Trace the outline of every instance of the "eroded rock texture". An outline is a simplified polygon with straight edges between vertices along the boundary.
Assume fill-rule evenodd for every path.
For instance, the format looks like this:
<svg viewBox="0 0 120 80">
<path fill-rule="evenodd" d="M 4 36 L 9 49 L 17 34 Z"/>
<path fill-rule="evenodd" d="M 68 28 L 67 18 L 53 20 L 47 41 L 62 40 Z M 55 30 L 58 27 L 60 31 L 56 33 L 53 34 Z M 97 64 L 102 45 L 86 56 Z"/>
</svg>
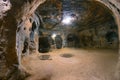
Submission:
<svg viewBox="0 0 120 80">
<path fill-rule="evenodd" d="M 112 11 L 114 14 L 115 19 L 118 25 L 118 29 L 119 39 L 120 41 L 120 1 L 118 0 L 98 0 L 98 1 L 103 3 L 104 4 L 111 10 L 112 10 Z M 119 56 L 118 63 L 115 76 L 116 76 L 117 80 L 119 80 L 120 78 L 120 56 Z M 119 49 L 120 47 L 120 42 L 119 44 Z M 120 48 L 119 50 L 119 54 L 120 54 Z"/>
<path fill-rule="evenodd" d="M 17 66 L 18 68 L 18 58 L 16 51 L 16 30 L 17 30 L 25 33 L 22 33 L 26 35 L 29 34 L 29 28 L 25 26 L 26 24 L 31 26 L 30 22 L 28 21 L 30 17 L 34 12 L 39 5 L 45 1 L 46 0 L 11 0 L 12 7 L 10 11 L 7 12 L 8 15 L 6 16 L 1 20 L 0 21 L 0 65 L 4 64 L 2 65 L 4 66 L 0 66 L 0 71 L 1 73 L 1 69 L 3 72 L 3 68 L 5 70 L 2 75 L 2 77 L 0 73 L 0 80 L 1 79 L 5 76 L 5 72 L 6 74 L 8 68 L 11 68 L 11 66 L 13 66 Z M 103 4 L 107 6 L 113 13 L 116 21 L 118 25 L 119 39 L 120 41 L 120 1 L 118 0 L 96 0 Z M 9 9 L 10 9 L 10 3 L 8 3 L 9 7 L 7 7 L 6 0 L 5 1 L 6 2 L 3 2 L 4 0 L 0 0 L 0 2 L 4 3 L 2 4 L 0 4 L 0 8 L 2 8 L 0 12 L 0 16 L 1 15 L 3 16 L 5 12 Z M 11 74 L 7 73 L 10 75 L 14 75 L 12 77 L 8 77 L 8 79 L 6 80 L 18 80 L 19 76 L 16 78 L 18 79 L 13 79 L 15 78 L 14 73 L 16 73 L 16 71 L 18 71 L 18 75 L 19 75 L 19 69 L 17 68 L 15 68 L 13 69 L 13 67 L 12 68 L 13 70 L 11 72 L 13 71 L 13 73 Z M 116 77 L 118 80 L 120 79 L 119 75 L 120 77 L 120 59 L 119 59 L 117 68 L 116 73 Z M 5 6 L 7 10 L 3 10 L 5 9 L 1 7 L 1 5 L 5 5 Z M 25 37 L 22 35 L 20 35 L 20 37 Z M 20 26 L 21 27 L 20 30 L 18 26 Z M 56 5 L 60 7 L 62 6 L 58 5 Z M 22 28 L 20 25 L 22 24 Z M 4 65 L 7 64 L 7 66 Z M 24 25 L 23 23 L 24 21 Z"/>
<path fill-rule="evenodd" d="M 19 71 L 18 66 L 18 58 L 16 52 L 16 32 L 18 25 L 18 23 L 21 19 L 24 23 L 25 22 L 27 21 L 25 20 L 29 18 L 31 14 L 33 14 L 38 5 L 44 2 L 44 0 L 32 0 L 26 1 L 28 0 L 24 1 L 26 0 L 21 1 L 23 0 L 16 0 L 18 1 L 11 0 L 12 7 L 11 10 L 10 10 L 6 13 L 9 14 L 5 16 L 0 22 L 1 25 L 0 26 L 1 30 L 0 31 L 1 34 L 0 39 L 1 43 L 0 41 L 0 59 L 1 65 L 4 64 L 2 65 L 4 66 L 0 66 L 0 73 L 2 73 L 2 76 L 1 74 L 0 79 L 4 79 L 2 78 L 6 76 L 6 75 L 7 70 L 6 70 L 7 68 L 8 69 L 12 70 L 11 68 L 12 68 L 12 66 L 18 67 L 16 68 L 13 68 L 14 71 L 14 69 L 16 69 L 16 71 Z M 11 75 L 7 80 L 11 79 L 13 80 L 17 80 L 20 78 L 18 77 L 14 77 L 14 75 L 16 72 L 11 73 L 13 74 L 9 74 L 9 72 L 7 76 Z M 35 6 L 33 5 L 36 4 Z M 5 71 L 3 72 L 4 69 Z M 2 1 L 4 0 L 0 0 Z M 6 67 L 5 65 L 6 63 Z M 19 76 L 19 73 L 18 74 Z M 18 79 L 15 79 L 16 78 Z"/>
</svg>

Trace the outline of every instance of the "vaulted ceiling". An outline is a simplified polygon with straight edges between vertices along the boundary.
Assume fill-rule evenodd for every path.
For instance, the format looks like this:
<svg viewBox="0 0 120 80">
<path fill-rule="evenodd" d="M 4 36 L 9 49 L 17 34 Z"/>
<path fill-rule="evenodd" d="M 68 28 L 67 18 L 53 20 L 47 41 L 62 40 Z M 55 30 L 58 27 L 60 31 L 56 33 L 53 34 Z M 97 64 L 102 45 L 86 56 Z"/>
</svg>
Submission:
<svg viewBox="0 0 120 80">
<path fill-rule="evenodd" d="M 65 28 L 69 26 L 70 28 L 77 29 L 79 31 L 86 30 L 84 29 L 94 28 L 100 25 L 102 26 L 107 25 L 111 27 L 114 26 L 116 26 L 113 16 L 112 12 L 107 8 L 103 5 L 95 1 L 76 0 L 47 0 L 43 5 L 39 6 L 40 7 L 36 10 L 41 14 L 39 15 L 42 15 L 44 23 L 45 23 L 45 28 L 48 29 L 58 29 L 58 27 Z M 70 25 L 69 23 L 70 21 Z"/>
</svg>

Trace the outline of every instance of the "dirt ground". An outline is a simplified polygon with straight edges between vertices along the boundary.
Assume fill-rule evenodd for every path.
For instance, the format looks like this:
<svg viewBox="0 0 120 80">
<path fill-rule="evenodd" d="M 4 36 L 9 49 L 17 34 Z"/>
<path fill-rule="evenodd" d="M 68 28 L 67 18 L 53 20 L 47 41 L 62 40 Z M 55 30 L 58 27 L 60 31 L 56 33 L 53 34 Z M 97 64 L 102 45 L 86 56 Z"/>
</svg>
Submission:
<svg viewBox="0 0 120 80">
<path fill-rule="evenodd" d="M 29 56 L 23 58 L 22 63 L 27 72 L 28 72 L 32 75 L 25 80 L 114 80 L 113 76 L 115 71 L 118 58 L 118 54 L 117 50 L 105 49 L 93 49 L 95 50 L 87 49 L 82 49 L 66 48 L 62 48 L 64 49 L 54 50 L 48 53 L 36 53 L 32 54 Z M 50 58 L 47 60 L 41 60 L 40 57 L 42 55 L 50 55 Z M 60 56 L 65 53 L 68 53 L 73 55 L 73 56 L 69 58 L 64 57 Z"/>
</svg>

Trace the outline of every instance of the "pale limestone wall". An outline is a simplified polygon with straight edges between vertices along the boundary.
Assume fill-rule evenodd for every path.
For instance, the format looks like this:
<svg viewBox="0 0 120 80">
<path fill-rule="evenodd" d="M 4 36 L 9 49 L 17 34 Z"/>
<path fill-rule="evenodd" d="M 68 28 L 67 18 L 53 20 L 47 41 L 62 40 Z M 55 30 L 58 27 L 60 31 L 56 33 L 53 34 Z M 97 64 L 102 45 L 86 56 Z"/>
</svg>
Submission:
<svg viewBox="0 0 120 80">
<path fill-rule="evenodd" d="M 8 14 L 4 13 L 9 10 L 10 10 L 11 6 L 10 0 L 7 0 L 3 1 L 5 0 L 0 0 L 0 19 L 1 19 Z"/>
</svg>

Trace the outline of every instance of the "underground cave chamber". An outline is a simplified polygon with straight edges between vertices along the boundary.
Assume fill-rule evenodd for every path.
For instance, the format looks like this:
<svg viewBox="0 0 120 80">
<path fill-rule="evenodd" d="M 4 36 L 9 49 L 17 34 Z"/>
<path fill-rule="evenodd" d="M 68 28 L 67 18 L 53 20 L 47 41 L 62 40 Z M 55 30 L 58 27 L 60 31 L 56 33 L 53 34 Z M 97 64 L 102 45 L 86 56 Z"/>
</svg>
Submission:
<svg viewBox="0 0 120 80">
<path fill-rule="evenodd" d="M 40 29 L 42 36 L 40 37 L 44 36 L 43 38 L 39 39 L 39 51 L 42 50 L 42 44 L 44 45 L 43 50 L 46 46 L 46 52 L 50 50 L 54 45 L 54 48 L 59 49 L 66 47 L 73 48 L 103 48 L 118 49 L 118 28 L 114 18 L 113 14 L 108 8 L 101 4 L 97 2 L 85 1 L 80 1 L 78 0 L 69 2 L 68 0 L 64 1 L 49 1 L 51 0 L 47 1 L 43 4 L 38 7 L 36 11 L 37 11 L 38 14 L 42 16 L 43 24 L 44 25 L 42 29 Z M 45 39 L 46 37 L 46 41 Z"/>
<path fill-rule="evenodd" d="M 108 8 L 101 4 L 97 2 L 85 1 L 81 1 L 77 0 L 73 1 L 70 2 L 69 0 L 61 1 L 54 1 L 51 0 L 47 1 L 43 4 L 39 6 L 36 10 L 37 14 L 41 15 L 43 25 L 40 30 L 40 35 L 38 41 L 38 55 L 37 59 L 35 59 L 37 57 L 30 56 L 33 58 L 26 58 L 28 59 L 23 58 L 23 65 L 25 65 L 24 61 L 28 61 L 28 63 L 32 65 L 39 64 L 35 66 L 38 71 L 42 70 L 45 72 L 39 72 L 39 74 L 33 74 L 37 76 L 34 76 L 28 77 L 28 79 L 45 79 L 50 80 L 48 79 L 55 80 L 60 80 L 67 79 L 72 80 L 81 79 L 85 79 L 90 80 L 88 79 L 94 80 L 98 79 L 105 80 L 111 80 L 115 79 L 113 78 L 115 67 L 113 64 L 116 65 L 118 57 L 118 27 L 115 21 L 113 14 Z M 34 58 L 36 62 L 34 63 L 29 62 L 29 59 L 33 61 L 34 62 Z M 33 69 L 34 73 L 36 70 L 32 68 L 34 66 L 28 66 Z M 42 69 L 38 67 L 42 65 Z M 42 75 L 40 78 L 36 77 Z M 42 62 L 42 61 L 46 61 L 47 62 Z M 95 77 L 90 77 L 93 76 Z"/>
<path fill-rule="evenodd" d="M 10 48 L 13 41 L 14 43 L 15 41 L 16 54 L 18 62 L 18 65 L 21 70 L 22 67 L 24 71 L 30 75 L 24 76 L 24 80 L 62 80 L 66 79 L 71 80 L 81 80 L 79 79 L 86 80 L 114 80 L 114 74 L 116 69 L 117 61 L 118 63 L 119 35 L 118 30 L 118 25 L 115 19 L 114 13 L 106 6 L 97 1 L 81 0 L 46 0 L 43 4 L 39 5 L 40 6 L 31 3 L 33 2 L 29 0 L 25 2 L 19 1 L 15 1 L 11 0 L 11 2 L 14 8 L 9 13 L 8 11 L 8 16 L 13 16 L 17 14 L 17 13 L 18 12 L 12 12 L 19 7 L 14 6 L 17 4 L 21 7 L 21 5 L 27 3 L 26 5 L 21 8 L 25 7 L 25 8 L 22 13 L 22 11 L 18 13 L 18 17 L 13 18 L 12 17 L 13 21 L 11 19 L 10 21 L 11 17 L 5 17 L 5 20 L 9 19 L 7 23 L 17 25 L 13 27 L 13 31 L 16 30 L 16 32 L 13 32 L 14 35 L 16 40 L 12 41 L 12 38 L 8 37 L 12 42 L 9 41 Z M 23 80 L 23 77 L 19 76 L 15 77 L 17 72 L 19 75 L 19 71 L 13 69 L 13 72 L 8 73 L 8 75 L 7 80 L 13 80 L 18 77 L 21 77 L 20 80 Z M 15 63 L 15 58 L 9 54 L 9 56 L 7 53 L 6 59 L 8 56 L 7 62 L 10 62 L 10 64 Z M 0 79 L 2 79 L 5 72 L 5 70 L 0 72 Z M 35 11 L 31 7 L 34 7 L 32 6 L 39 6 L 37 8 Z M 4 60 L 4 55 L 0 55 L 0 58 Z M 15 18 L 19 18 L 15 20 L 17 21 L 14 21 Z M 1 60 L 2 64 L 4 61 Z M 8 49 L 9 52 L 12 51 Z M 28 7 L 30 6 L 30 10 Z M 24 15 L 23 16 L 19 16 L 20 15 Z M 14 66 L 16 67 L 16 63 Z"/>
</svg>

